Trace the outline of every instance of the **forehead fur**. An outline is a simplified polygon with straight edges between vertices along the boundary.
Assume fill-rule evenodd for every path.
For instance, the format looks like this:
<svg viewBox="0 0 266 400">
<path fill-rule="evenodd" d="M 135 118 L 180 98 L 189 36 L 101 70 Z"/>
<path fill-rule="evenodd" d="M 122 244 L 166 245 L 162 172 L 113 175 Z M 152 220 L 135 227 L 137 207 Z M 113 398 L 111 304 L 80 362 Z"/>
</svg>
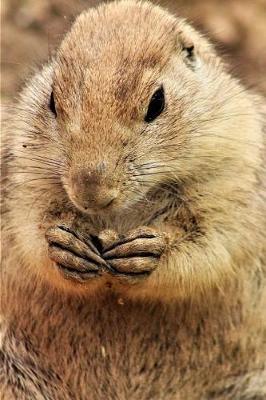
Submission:
<svg viewBox="0 0 266 400">
<path fill-rule="evenodd" d="M 125 59 L 129 61 L 133 60 L 148 66 L 153 66 L 164 61 L 165 56 L 167 58 L 176 44 L 176 37 L 173 33 L 176 28 L 176 19 L 160 8 L 149 3 L 145 3 L 132 1 L 122 1 L 109 3 L 83 13 L 78 17 L 70 32 L 67 36 L 61 47 L 61 54 L 69 50 L 74 51 L 74 55 L 79 55 L 81 61 L 88 61 L 91 66 L 99 62 L 99 58 L 108 64 L 110 61 Z"/>
<path fill-rule="evenodd" d="M 177 24 L 175 18 L 160 8 L 145 2 L 125 1 L 109 3 L 83 13 L 78 17 L 71 30 L 62 43 L 58 52 L 56 74 L 56 83 L 60 92 L 60 98 L 64 98 L 66 103 L 73 96 L 73 92 L 81 91 L 85 87 L 89 92 L 100 85 L 102 99 L 106 93 L 106 102 L 110 97 L 110 91 L 120 101 L 125 99 L 128 93 L 132 94 L 139 85 L 144 74 L 150 78 L 145 81 L 146 90 L 156 82 L 158 71 L 162 70 L 178 45 L 177 38 Z"/>
</svg>

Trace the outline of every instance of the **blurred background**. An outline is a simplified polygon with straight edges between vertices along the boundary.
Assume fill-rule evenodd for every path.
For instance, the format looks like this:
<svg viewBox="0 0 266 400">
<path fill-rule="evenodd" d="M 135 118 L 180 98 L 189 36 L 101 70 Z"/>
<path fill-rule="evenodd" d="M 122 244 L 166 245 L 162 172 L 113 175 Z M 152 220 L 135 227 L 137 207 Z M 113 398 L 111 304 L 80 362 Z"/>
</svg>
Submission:
<svg viewBox="0 0 266 400">
<path fill-rule="evenodd" d="M 153 2 L 161 5 L 178 15 L 185 17 L 204 33 L 210 37 L 216 46 L 218 52 L 225 57 L 234 75 L 240 77 L 245 84 L 255 88 L 259 92 L 266 94 L 266 80 L 265 76 L 266 64 L 266 0 L 157 0 Z M 31 72 L 33 67 L 38 66 L 51 55 L 77 14 L 84 9 L 103 2 L 99 0 L 1 0 L 2 44 L 1 69 L 2 76 L 1 83 L 2 101 L 8 101 L 14 97 L 27 77 Z"/>
</svg>

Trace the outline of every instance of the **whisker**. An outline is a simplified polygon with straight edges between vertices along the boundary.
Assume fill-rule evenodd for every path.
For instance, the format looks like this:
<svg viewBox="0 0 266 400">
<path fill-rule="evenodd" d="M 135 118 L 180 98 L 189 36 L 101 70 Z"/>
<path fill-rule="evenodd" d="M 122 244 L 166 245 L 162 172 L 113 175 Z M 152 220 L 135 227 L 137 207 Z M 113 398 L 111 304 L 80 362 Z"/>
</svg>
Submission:
<svg viewBox="0 0 266 400">
<path fill-rule="evenodd" d="M 62 163 L 53 161 L 54 160 L 42 160 L 41 158 L 31 157 L 24 157 L 20 156 L 15 158 L 19 160 L 24 160 L 28 161 L 37 162 L 39 165 L 39 163 L 49 167 L 49 166 L 58 167 L 62 167 L 63 165 Z M 37 165 L 36 167 L 38 167 Z"/>
<path fill-rule="evenodd" d="M 154 175 L 169 174 L 173 173 L 173 171 L 171 170 L 164 170 L 166 171 L 161 171 L 151 172 L 145 173 L 133 174 L 130 176 L 135 177 L 147 176 Z"/>
<path fill-rule="evenodd" d="M 16 189 L 21 186 L 24 185 L 28 185 L 29 183 L 39 181 L 37 182 L 47 181 L 52 184 L 54 185 L 56 182 L 59 183 L 58 180 L 58 179 L 51 177 L 41 177 L 43 178 L 37 177 L 39 178 L 33 178 L 29 180 L 21 182 L 20 181 L 17 185 L 16 183 L 14 186 L 12 182 L 8 182 L 8 185 L 13 187 L 12 188 L 12 189 Z M 42 190 L 42 188 L 40 187 L 38 187 L 38 190 Z M 43 188 L 43 190 L 47 190 L 47 188 Z"/>
</svg>

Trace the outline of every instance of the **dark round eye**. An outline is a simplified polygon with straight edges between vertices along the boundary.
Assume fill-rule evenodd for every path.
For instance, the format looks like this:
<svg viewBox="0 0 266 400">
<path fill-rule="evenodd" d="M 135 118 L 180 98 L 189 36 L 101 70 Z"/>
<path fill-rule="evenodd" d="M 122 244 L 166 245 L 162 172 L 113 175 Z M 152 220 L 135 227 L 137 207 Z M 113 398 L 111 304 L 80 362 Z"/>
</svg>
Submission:
<svg viewBox="0 0 266 400">
<path fill-rule="evenodd" d="M 153 95 L 151 98 L 147 113 L 145 117 L 145 122 L 151 122 L 157 118 L 163 111 L 165 106 L 165 100 L 164 89 L 162 85 Z"/>
<path fill-rule="evenodd" d="M 52 90 L 50 97 L 49 103 L 49 107 L 52 112 L 56 117 L 57 115 L 57 113 L 55 103 L 53 91 Z"/>
</svg>

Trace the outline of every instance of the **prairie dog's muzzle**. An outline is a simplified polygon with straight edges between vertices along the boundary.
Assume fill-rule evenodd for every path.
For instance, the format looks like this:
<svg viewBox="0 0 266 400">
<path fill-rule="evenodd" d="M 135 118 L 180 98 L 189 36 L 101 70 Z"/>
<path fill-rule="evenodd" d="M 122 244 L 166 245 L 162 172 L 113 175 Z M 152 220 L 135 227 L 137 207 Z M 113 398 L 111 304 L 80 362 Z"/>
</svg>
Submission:
<svg viewBox="0 0 266 400">
<path fill-rule="evenodd" d="M 68 193 L 71 200 L 81 209 L 90 212 L 101 210 L 109 207 L 115 200 L 118 196 L 119 191 L 105 175 L 105 164 L 102 162 L 92 169 L 90 168 L 86 169 L 86 168 L 81 169 L 71 174 L 70 179 L 70 193 Z"/>
</svg>

